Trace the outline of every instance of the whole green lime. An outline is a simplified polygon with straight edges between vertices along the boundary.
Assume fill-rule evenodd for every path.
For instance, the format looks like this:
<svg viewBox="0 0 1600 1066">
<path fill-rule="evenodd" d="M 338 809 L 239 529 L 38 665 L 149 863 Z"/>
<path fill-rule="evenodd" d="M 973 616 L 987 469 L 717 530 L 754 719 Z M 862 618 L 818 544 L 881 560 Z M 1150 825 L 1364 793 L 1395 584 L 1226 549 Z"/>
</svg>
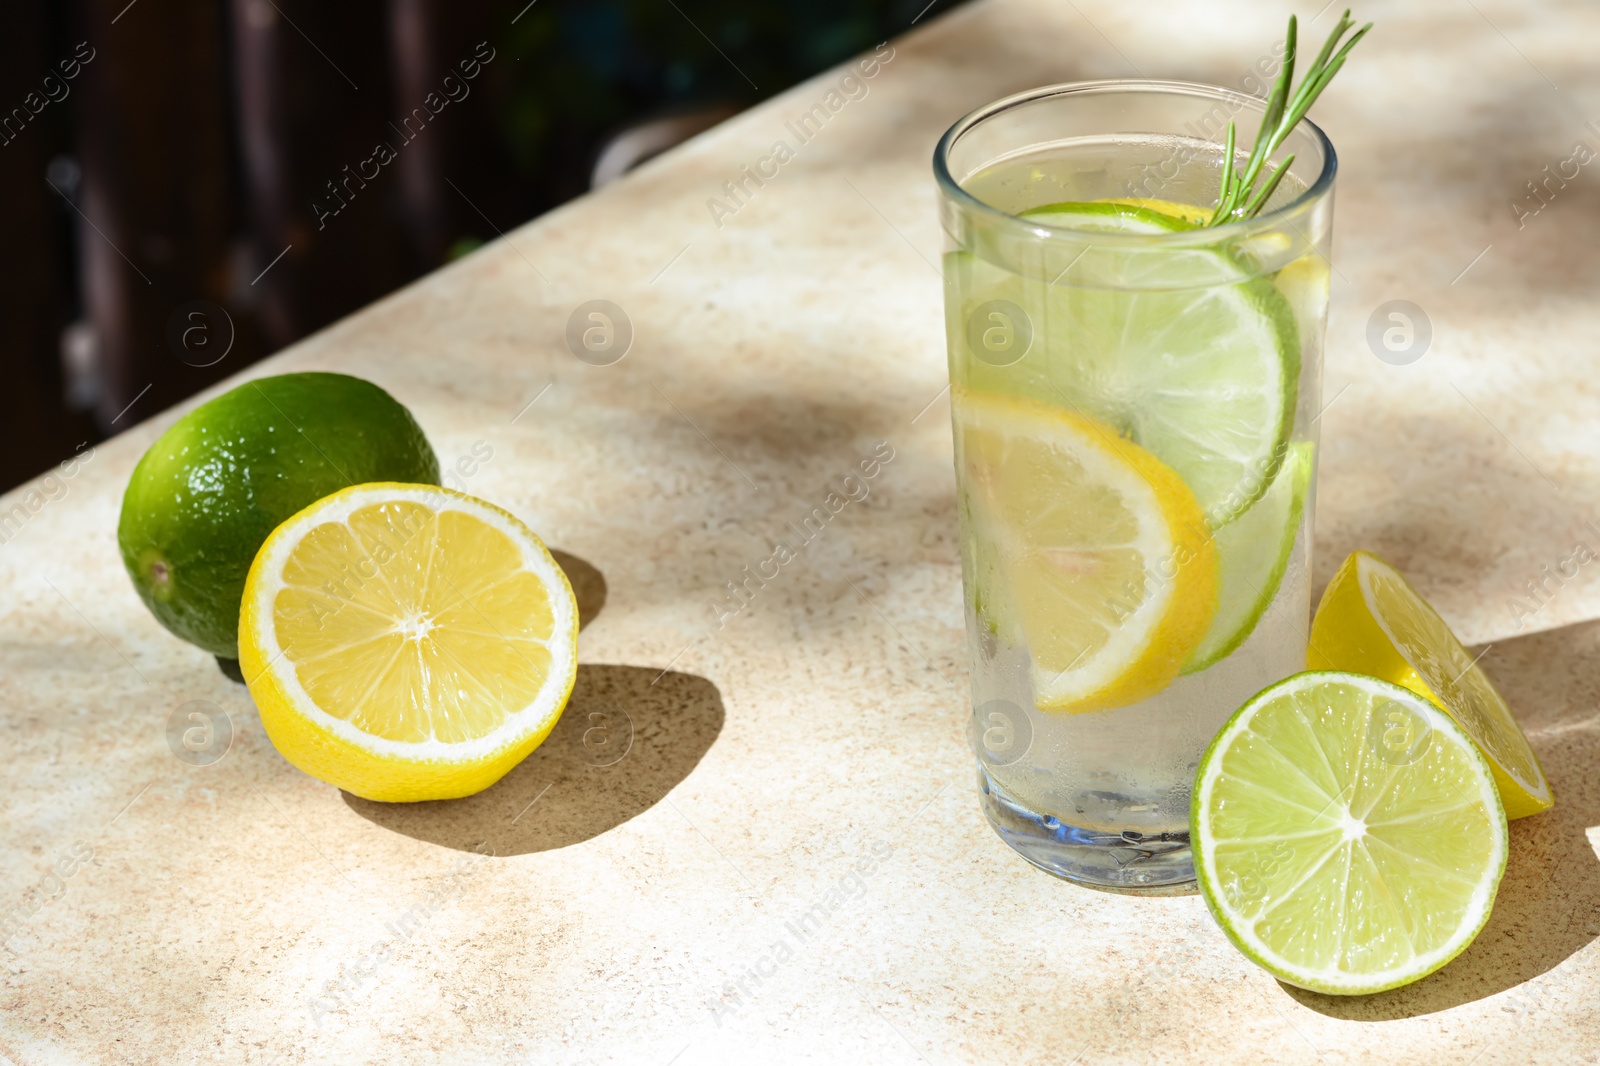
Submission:
<svg viewBox="0 0 1600 1066">
<path fill-rule="evenodd" d="M 146 452 L 135 469 L 124 497 L 118 531 L 120 551 L 138 594 L 168 630 L 226 660 L 236 660 L 240 604 L 247 572 L 262 543 L 278 525 L 313 502 L 349 485 L 377 481 L 439 484 L 438 459 L 411 413 L 381 388 L 365 380 L 341 374 L 309 372 L 252 380 L 198 407 L 179 420 Z"/>
</svg>

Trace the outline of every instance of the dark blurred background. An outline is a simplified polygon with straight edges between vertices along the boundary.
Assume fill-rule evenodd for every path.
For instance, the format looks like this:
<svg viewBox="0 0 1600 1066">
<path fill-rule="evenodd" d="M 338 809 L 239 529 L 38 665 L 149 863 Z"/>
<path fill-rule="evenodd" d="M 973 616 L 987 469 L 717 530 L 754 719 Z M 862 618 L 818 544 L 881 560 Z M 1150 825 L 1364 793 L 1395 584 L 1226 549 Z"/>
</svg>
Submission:
<svg viewBox="0 0 1600 1066">
<path fill-rule="evenodd" d="M 0 70 L 0 492 L 197 391 L 742 109 L 954 5 L 955 0 L 506 0 L 8 0 Z"/>
</svg>

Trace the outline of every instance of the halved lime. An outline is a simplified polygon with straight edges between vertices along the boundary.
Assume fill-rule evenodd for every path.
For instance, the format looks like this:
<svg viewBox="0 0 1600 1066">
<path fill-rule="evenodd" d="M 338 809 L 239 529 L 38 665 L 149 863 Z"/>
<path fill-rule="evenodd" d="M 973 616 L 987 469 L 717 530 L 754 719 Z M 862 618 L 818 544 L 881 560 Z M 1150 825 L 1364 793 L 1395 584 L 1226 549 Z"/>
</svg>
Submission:
<svg viewBox="0 0 1600 1066">
<path fill-rule="evenodd" d="M 1507 825 L 1489 766 L 1471 739 L 1431 701 L 1396 685 L 1354 673 L 1316 672 L 1298 674 L 1265 690 L 1240 708 L 1214 739 L 1199 765 L 1192 801 L 1191 828 L 1200 890 L 1214 918 L 1244 955 L 1283 981 L 1326 994 L 1366 994 L 1408 984 L 1444 966 L 1472 942 L 1488 918 L 1507 859 Z"/>
<path fill-rule="evenodd" d="M 1087 236 L 1028 242 L 979 235 L 974 253 L 947 258 L 951 340 L 972 348 L 971 357 L 952 360 L 956 379 L 978 391 L 1019 393 L 1106 422 L 1176 471 L 1188 485 L 1213 526 L 1223 525 L 1240 510 L 1226 504 L 1246 485 L 1264 493 L 1282 460 L 1294 415 L 1300 365 L 1298 331 L 1292 308 L 1267 277 L 1253 276 L 1247 263 L 1223 246 L 1134 248 L 1120 241 L 1097 245 L 1092 233 L 1157 234 L 1193 229 L 1193 224 L 1144 206 L 1104 202 L 1053 204 L 1021 216 L 1045 226 L 1066 228 Z M 1001 359 L 971 342 L 992 336 L 1007 342 Z"/>
<path fill-rule="evenodd" d="M 1294 443 L 1267 491 L 1236 518 L 1219 527 L 1214 535 L 1218 555 L 1219 579 L 1218 607 L 1209 631 L 1184 668 L 1184 674 L 1201 671 L 1233 653 L 1251 635 L 1276 595 L 1286 571 L 1296 541 L 1311 480 L 1313 446 L 1308 440 Z"/>
<path fill-rule="evenodd" d="M 1493 769 L 1507 815 L 1514 819 L 1549 810 L 1555 800 L 1539 760 L 1506 703 L 1475 658 L 1456 637 L 1450 627 L 1397 570 L 1373 554 L 1353 552 L 1326 587 L 1311 628 L 1309 660 L 1312 668 L 1352 670 L 1389 681 L 1431 699 L 1445 709 L 1480 747 Z"/>
</svg>

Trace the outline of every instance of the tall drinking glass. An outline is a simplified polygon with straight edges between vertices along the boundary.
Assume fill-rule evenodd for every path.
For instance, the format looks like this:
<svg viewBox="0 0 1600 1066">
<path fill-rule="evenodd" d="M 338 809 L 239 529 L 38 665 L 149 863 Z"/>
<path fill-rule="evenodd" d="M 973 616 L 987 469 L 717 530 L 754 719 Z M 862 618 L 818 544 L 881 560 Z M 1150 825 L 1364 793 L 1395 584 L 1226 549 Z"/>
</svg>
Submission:
<svg viewBox="0 0 1600 1066">
<path fill-rule="evenodd" d="M 1192 777 L 1205 748 L 1232 711 L 1258 690 L 1306 666 L 1313 497 L 1335 154 L 1323 132 L 1302 120 L 1276 155 L 1295 158 L 1258 217 L 1214 227 L 1200 225 L 1218 195 L 1227 123 L 1238 124 L 1241 168 L 1263 104 L 1241 93 L 1185 83 L 1105 82 L 1051 86 L 1001 100 L 962 119 L 942 138 L 934 158 L 946 244 L 943 266 L 965 603 L 972 663 L 973 737 L 983 811 L 1004 840 L 1031 862 L 1070 881 L 1131 892 L 1181 891 L 1195 880 L 1188 833 Z"/>
</svg>

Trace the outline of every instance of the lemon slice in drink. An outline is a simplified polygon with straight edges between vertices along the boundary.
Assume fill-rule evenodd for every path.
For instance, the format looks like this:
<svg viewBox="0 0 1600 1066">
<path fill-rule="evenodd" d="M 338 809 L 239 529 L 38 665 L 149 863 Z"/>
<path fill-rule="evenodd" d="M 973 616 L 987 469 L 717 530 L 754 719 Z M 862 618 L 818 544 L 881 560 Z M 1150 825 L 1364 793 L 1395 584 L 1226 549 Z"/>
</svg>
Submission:
<svg viewBox="0 0 1600 1066">
<path fill-rule="evenodd" d="M 1313 668 L 1358 671 L 1402 686 L 1442 706 L 1478 744 L 1492 767 L 1508 818 L 1515 819 L 1550 809 L 1555 801 L 1540 763 L 1511 711 L 1483 670 L 1433 608 L 1393 567 L 1371 553 L 1356 551 L 1346 560 L 1323 593 L 1311 630 L 1309 659 Z"/>
<path fill-rule="evenodd" d="M 1302 336 L 1320 336 L 1326 319 L 1330 295 L 1330 282 L 1331 268 L 1328 260 L 1316 252 L 1309 252 L 1279 269 L 1273 280 L 1275 286 L 1295 313 L 1297 326 Z"/>
<path fill-rule="evenodd" d="M 1200 508 L 1180 478 L 1148 453 L 1093 420 L 1025 399 L 979 395 L 957 386 L 952 392 L 958 468 L 964 472 L 971 537 L 982 542 L 967 561 L 982 560 L 972 580 L 993 631 L 1025 648 L 1031 659 L 1035 703 L 1041 710 L 1090 711 L 1131 704 L 1166 688 L 1208 629 L 1215 604 L 1215 550 Z"/>
<path fill-rule="evenodd" d="M 1312 474 L 1312 444 L 1304 441 L 1294 444 L 1267 492 L 1214 533 L 1219 561 L 1218 607 L 1210 629 L 1182 672 L 1200 672 L 1231 654 L 1249 638 L 1272 603 L 1287 570 L 1301 524 Z"/>
<path fill-rule="evenodd" d="M 1325 993 L 1363 995 L 1416 981 L 1446 964 L 1472 942 L 1488 918 L 1507 858 L 1507 826 L 1490 769 L 1474 742 L 1432 702 L 1406 689 L 1361 674 L 1302 673 L 1273 686 L 1246 703 L 1221 730 L 1200 762 L 1192 799 L 1191 826 L 1200 890 L 1215 919 L 1240 951 L 1284 982 Z"/>
<path fill-rule="evenodd" d="M 239 637 L 242 668 L 268 736 L 287 761 L 315 777 L 367 799 L 393 801 L 453 798 L 477 793 L 495 782 L 544 740 L 560 716 L 575 680 L 578 614 L 568 580 L 537 537 L 512 515 L 470 496 L 433 486 L 375 483 L 353 486 L 322 499 L 285 521 L 265 541 L 246 578 Z"/>
<path fill-rule="evenodd" d="M 1203 225 L 1210 217 L 1214 209 L 1157 198 L 1141 197 L 1123 197 L 1119 198 L 1106 198 L 1093 202 L 1103 204 L 1122 205 L 1147 209 L 1194 226 Z"/>
<path fill-rule="evenodd" d="M 1073 236 L 1024 246 L 980 234 L 974 251 L 947 255 L 945 268 L 951 344 L 971 350 L 952 363 L 958 380 L 977 391 L 1013 393 L 1071 409 L 1110 425 L 1179 474 L 1215 528 L 1243 511 L 1235 498 L 1245 485 L 1258 496 L 1271 484 L 1286 453 L 1298 394 L 1299 334 L 1293 309 L 1268 277 L 1254 275 L 1245 260 L 1218 243 L 1171 247 L 1127 242 L 1195 229 L 1193 223 L 1142 205 L 1112 202 L 1068 203 L 1043 206 L 1021 216 L 1028 221 L 1072 231 Z M 1000 352 L 980 350 L 989 337 L 1001 337 Z"/>
</svg>

